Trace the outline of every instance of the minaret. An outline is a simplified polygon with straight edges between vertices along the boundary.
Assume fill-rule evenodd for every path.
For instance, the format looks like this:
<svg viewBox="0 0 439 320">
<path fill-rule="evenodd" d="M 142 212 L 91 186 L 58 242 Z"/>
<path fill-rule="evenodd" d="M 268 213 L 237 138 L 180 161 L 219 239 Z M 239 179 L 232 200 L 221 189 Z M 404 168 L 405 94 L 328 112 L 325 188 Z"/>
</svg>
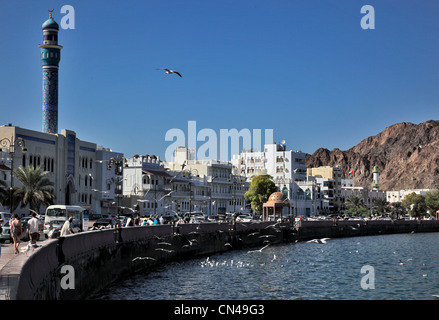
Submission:
<svg viewBox="0 0 439 320">
<path fill-rule="evenodd" d="M 373 169 L 373 177 L 372 190 L 379 190 L 379 171 L 378 166 L 374 166 Z"/>
<path fill-rule="evenodd" d="M 49 10 L 50 14 L 49 19 L 43 23 L 42 27 L 43 33 L 43 44 L 38 46 L 41 50 L 40 56 L 41 60 L 43 80 L 43 96 L 42 100 L 43 120 L 42 132 L 58 134 L 58 73 L 60 57 L 60 53 L 62 46 L 58 45 L 58 37 L 59 27 L 52 17 L 53 10 Z"/>
</svg>

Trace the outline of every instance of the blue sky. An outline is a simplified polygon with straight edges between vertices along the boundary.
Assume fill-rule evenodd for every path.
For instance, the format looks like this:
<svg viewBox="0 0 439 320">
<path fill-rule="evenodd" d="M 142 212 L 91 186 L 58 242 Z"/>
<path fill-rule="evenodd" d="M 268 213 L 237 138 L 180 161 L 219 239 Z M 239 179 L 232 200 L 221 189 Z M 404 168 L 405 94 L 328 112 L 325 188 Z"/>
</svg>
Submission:
<svg viewBox="0 0 439 320">
<path fill-rule="evenodd" d="M 402 121 L 416 123 L 439 118 L 439 18 L 439 1 L 363 0 L 214 0 L 72 1 L 15 0 L 0 2 L 0 25 L 3 35 L 0 56 L 2 67 L 0 82 L 0 98 L 1 124 L 8 123 L 38 131 L 42 130 L 41 92 L 42 80 L 38 44 L 42 43 L 41 25 L 48 17 L 48 9 L 54 8 L 54 18 L 60 24 L 63 16 L 60 12 L 62 5 L 71 5 L 75 10 L 75 30 L 60 30 L 59 42 L 62 47 L 59 81 L 59 129 L 73 130 L 81 140 L 94 142 L 129 156 L 136 154 L 156 154 L 162 158 L 171 142 L 165 141 L 166 132 L 174 127 L 187 133 L 188 121 L 197 121 L 197 131 L 207 127 L 219 134 L 221 129 L 274 129 L 274 141 L 287 140 L 287 148 L 312 153 L 320 147 L 347 150 L 369 136 L 378 134 L 388 126 Z M 375 30 L 363 30 L 360 25 L 362 5 L 373 5 L 375 12 Z M 178 71 L 184 76 L 166 75 L 156 68 L 170 68 Z"/>
</svg>

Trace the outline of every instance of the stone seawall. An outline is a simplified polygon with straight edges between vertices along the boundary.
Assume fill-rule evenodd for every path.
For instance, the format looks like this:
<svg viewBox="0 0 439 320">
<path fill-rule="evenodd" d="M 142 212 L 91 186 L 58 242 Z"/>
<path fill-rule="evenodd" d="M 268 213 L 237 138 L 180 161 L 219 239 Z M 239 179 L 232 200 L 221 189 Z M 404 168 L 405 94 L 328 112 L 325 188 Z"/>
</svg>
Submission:
<svg viewBox="0 0 439 320">
<path fill-rule="evenodd" d="M 297 226 L 297 233 L 295 236 L 297 240 L 306 240 L 325 237 L 330 238 L 344 237 L 361 236 L 402 233 L 421 232 L 439 232 L 439 220 L 373 220 L 365 221 L 345 220 L 331 221 L 300 221 Z"/>
<path fill-rule="evenodd" d="M 186 259 L 246 247 L 263 245 L 265 240 L 274 243 L 283 241 L 283 231 L 278 227 L 272 229 L 273 222 L 263 222 L 259 223 L 238 223 L 234 226 L 224 223 L 200 224 L 184 224 L 176 228 L 170 225 L 122 228 L 119 235 L 115 229 L 100 231 L 93 231 L 71 235 L 53 240 L 30 256 L 23 266 L 20 275 L 15 299 L 37 300 L 44 299 L 84 299 L 103 288 L 112 282 L 134 273 L 171 261 Z M 74 271 L 74 289 L 63 289 L 61 283 L 63 278 L 72 276 L 68 271 L 63 271 L 63 266 L 72 266 Z"/>
<path fill-rule="evenodd" d="M 135 273 L 167 262 L 186 259 L 248 247 L 261 246 L 268 242 L 273 243 L 290 242 L 326 237 L 330 238 L 397 233 L 424 232 L 439 232 L 439 221 L 384 221 L 300 221 L 294 228 L 287 224 L 275 224 L 271 222 L 249 223 L 238 223 L 234 226 L 224 223 L 200 224 L 185 224 L 175 228 L 170 225 L 122 228 L 119 234 L 114 229 L 81 233 L 53 240 L 30 256 L 22 267 L 14 299 L 38 300 L 43 299 L 84 299 L 113 282 Z M 74 289 L 65 289 L 61 284 L 67 276 L 73 276 L 68 272 L 62 272 L 64 266 L 71 266 L 74 271 Z"/>
</svg>

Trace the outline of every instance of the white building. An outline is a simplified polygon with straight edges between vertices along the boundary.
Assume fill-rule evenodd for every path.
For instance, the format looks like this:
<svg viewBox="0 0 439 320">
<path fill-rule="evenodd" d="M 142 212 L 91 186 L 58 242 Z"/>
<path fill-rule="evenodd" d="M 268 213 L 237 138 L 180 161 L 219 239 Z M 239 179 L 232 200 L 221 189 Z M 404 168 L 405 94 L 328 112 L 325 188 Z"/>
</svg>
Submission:
<svg viewBox="0 0 439 320">
<path fill-rule="evenodd" d="M 213 160 L 195 160 L 194 151 L 185 147 L 178 147 L 174 153 L 174 162 L 165 162 L 165 166 L 171 171 L 176 173 L 181 172 L 177 177 L 178 179 L 187 178 L 193 182 L 192 186 L 195 187 L 195 191 L 192 195 L 195 200 L 195 205 L 198 207 L 192 208 L 203 212 L 208 215 L 215 215 L 228 212 L 248 212 L 244 195 L 248 189 L 249 183 L 245 177 L 233 172 L 232 167 L 232 163 L 228 162 Z"/>
<path fill-rule="evenodd" d="M 363 203 L 366 207 L 369 210 L 373 208 L 374 200 L 379 198 L 384 199 L 386 198 L 386 192 L 384 191 L 376 190 L 372 190 L 366 189 L 362 187 L 342 187 L 341 196 L 343 201 L 343 205 L 342 209 L 346 209 L 346 207 L 345 203 L 349 197 L 354 196 L 358 196 L 362 198 L 363 199 Z"/>
<path fill-rule="evenodd" d="M 308 186 L 307 181 L 306 154 L 300 151 L 287 150 L 285 143 L 279 144 L 264 144 L 264 151 L 245 150 L 239 155 L 233 155 L 232 161 L 234 173 L 243 175 L 250 179 L 257 174 L 265 173 L 271 176 L 279 191 L 283 192 L 294 205 L 294 216 L 309 216 L 314 214 L 312 198 L 304 196 L 304 192 L 309 188 L 309 190 L 314 190 L 312 183 Z M 315 192 L 310 193 L 315 194 Z"/>
<path fill-rule="evenodd" d="M 402 189 L 404 190 L 394 191 L 386 191 L 386 198 L 388 203 L 400 202 L 403 200 L 405 196 L 414 192 L 414 193 L 419 194 L 425 196 L 428 192 L 432 192 L 434 190 L 432 189 Z"/>
<path fill-rule="evenodd" d="M 73 131 L 63 129 L 59 134 L 40 132 L 9 125 L 0 126 L 1 158 L 6 168 L 16 169 L 20 166 L 41 166 L 43 170 L 49 172 L 48 177 L 54 184 L 55 204 L 79 205 L 89 209 L 93 212 L 100 212 L 100 202 L 96 197 L 94 190 L 98 188 L 96 177 L 97 144 L 80 140 Z M 3 170 L 0 178 L 7 178 L 6 183 L 11 186 L 10 172 Z M 23 215 L 28 215 L 29 211 L 25 208 L 18 207 L 14 212 Z M 12 185 L 17 186 L 21 183 L 12 176 Z M 40 208 L 40 213 L 44 213 L 45 208 Z"/>
<path fill-rule="evenodd" d="M 123 154 L 113 151 L 109 148 L 105 148 L 101 146 L 98 146 L 96 152 L 96 168 L 95 173 L 96 175 L 94 180 L 96 181 L 95 186 L 92 190 L 95 201 L 99 203 L 97 207 L 97 213 L 117 215 L 117 207 L 118 197 L 121 197 L 122 193 L 122 188 L 118 188 L 124 173 L 119 170 L 123 168 L 123 164 L 119 167 L 111 163 L 115 161 L 123 161 Z"/>
</svg>

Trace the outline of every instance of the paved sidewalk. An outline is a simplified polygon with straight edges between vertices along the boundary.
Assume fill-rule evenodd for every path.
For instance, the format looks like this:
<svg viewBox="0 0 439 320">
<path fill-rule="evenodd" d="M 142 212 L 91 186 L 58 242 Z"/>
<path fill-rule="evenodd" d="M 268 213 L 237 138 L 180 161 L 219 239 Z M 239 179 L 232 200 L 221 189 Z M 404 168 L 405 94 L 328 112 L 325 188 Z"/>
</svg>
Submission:
<svg viewBox="0 0 439 320">
<path fill-rule="evenodd" d="M 14 253 L 13 243 L 6 242 L 6 243 L 1 244 L 0 269 L 0 300 L 7 300 L 14 299 L 21 269 L 26 260 L 33 254 L 34 250 L 32 247 L 27 253 L 20 253 L 16 255 Z M 29 241 L 22 241 L 19 248 L 24 248 L 28 245 Z M 38 246 L 42 246 L 46 243 L 45 239 L 41 241 L 37 241 Z"/>
<path fill-rule="evenodd" d="M 0 271 L 6 264 L 6 263 L 10 261 L 14 256 L 13 243 L 9 243 L 9 241 L 5 242 L 7 243 L 2 243 L 0 244 L 1 248 L 0 265 Z"/>
</svg>

